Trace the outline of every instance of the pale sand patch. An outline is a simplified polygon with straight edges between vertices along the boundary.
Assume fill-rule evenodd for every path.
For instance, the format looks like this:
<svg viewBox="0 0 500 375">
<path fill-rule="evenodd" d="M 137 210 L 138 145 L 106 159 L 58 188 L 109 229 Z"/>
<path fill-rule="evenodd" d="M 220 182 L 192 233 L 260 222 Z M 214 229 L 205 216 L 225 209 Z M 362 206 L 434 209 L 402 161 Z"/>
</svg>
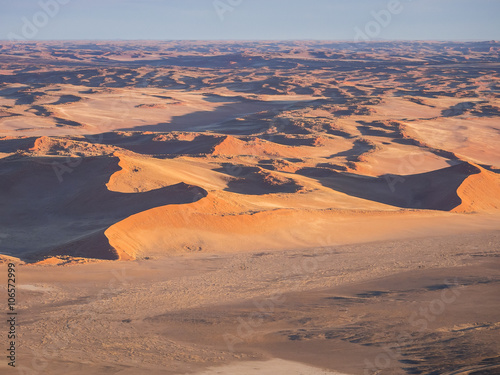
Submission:
<svg viewBox="0 0 500 375">
<path fill-rule="evenodd" d="M 47 292 L 55 290 L 53 289 L 55 288 L 43 285 L 21 284 L 23 285 L 17 285 L 17 288 L 23 290 L 38 292 Z"/>
<path fill-rule="evenodd" d="M 197 373 L 196 375 L 223 375 L 227 374 L 252 375 L 314 375 L 345 375 L 337 372 L 333 372 L 305 365 L 300 363 L 278 359 L 273 359 L 273 360 L 257 362 L 245 362 L 219 367 L 214 367 L 202 372 Z"/>
<path fill-rule="evenodd" d="M 477 163 L 498 166 L 500 159 L 500 137 L 497 136 L 498 132 L 498 119 L 495 117 L 474 117 L 468 115 L 448 117 L 433 119 L 404 122 L 411 131 L 413 137 L 421 140 L 432 147 L 443 149 L 453 152 L 461 157 Z"/>
</svg>

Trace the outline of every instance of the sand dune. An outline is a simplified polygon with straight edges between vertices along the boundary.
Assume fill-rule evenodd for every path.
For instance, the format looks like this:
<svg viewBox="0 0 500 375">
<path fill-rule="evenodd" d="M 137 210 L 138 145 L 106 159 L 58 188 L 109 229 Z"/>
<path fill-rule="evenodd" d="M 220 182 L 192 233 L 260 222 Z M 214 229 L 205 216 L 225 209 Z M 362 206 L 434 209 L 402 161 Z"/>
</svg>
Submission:
<svg viewBox="0 0 500 375">
<path fill-rule="evenodd" d="M 488 171 L 478 166 L 474 166 L 480 173 L 474 173 L 467 177 L 457 190 L 457 194 L 461 200 L 461 204 L 453 209 L 454 212 L 467 212 L 476 211 L 483 212 L 499 210 L 500 208 L 500 180 L 498 174 Z"/>
<path fill-rule="evenodd" d="M 498 374 L 498 314 L 500 199 L 500 157 L 498 77 L 499 42 L 375 42 L 367 43 L 292 41 L 233 42 L 209 41 L 35 42 L 0 43 L 0 267 L 6 276 L 6 262 L 15 262 L 19 272 L 19 364 L 50 375 L 110 374 L 360 374 Z M 8 366 L 2 360 L 0 373 Z"/>
<path fill-rule="evenodd" d="M 113 224 L 135 213 L 164 204 L 189 203 L 207 193 L 203 189 L 182 183 L 164 187 L 142 193 L 123 193 L 110 191 L 106 185 L 111 176 L 120 169 L 119 158 L 103 156 L 72 160 L 72 167 L 79 171 L 77 175 L 66 163 L 67 159 L 55 158 L 46 158 L 9 157 L 1 160 L 2 179 L 0 183 L 1 199 L 3 210 L 1 225 L 12 233 L 2 244 L 7 254 L 16 254 L 23 258 L 39 258 L 48 255 L 67 255 L 113 259 L 119 258 L 109 246 L 102 242 L 104 230 Z M 15 227 L 20 220 L 25 223 L 25 230 L 32 230 L 32 236 L 26 236 Z M 37 176 L 36 185 L 32 181 L 33 175 Z M 85 183 L 81 185 L 83 176 Z"/>
<path fill-rule="evenodd" d="M 197 252 L 231 252 L 309 248 L 319 246 L 331 246 L 348 243 L 382 240 L 389 237 L 396 238 L 406 238 L 433 235 L 440 233 L 462 233 L 473 229 L 467 226 L 472 225 L 485 229 L 496 229 L 500 223 L 497 215 L 478 214 L 468 217 L 450 213 L 407 211 L 352 211 L 325 209 L 305 209 L 292 205 L 286 208 L 278 208 L 271 205 L 263 209 L 264 200 L 241 203 L 237 196 L 210 193 L 207 197 L 187 205 L 171 205 L 152 209 L 132 216 L 110 227 L 105 233 L 111 245 L 119 252 L 123 252 L 135 257 L 156 256 Z"/>
<path fill-rule="evenodd" d="M 405 176 L 397 175 L 388 175 L 376 178 L 343 173 L 323 168 L 306 168 L 297 172 L 313 177 L 317 177 L 322 184 L 335 190 L 362 198 L 376 201 L 398 207 L 409 208 L 467 212 L 474 209 L 479 211 L 495 209 L 499 208 L 497 199 L 500 186 L 500 181 L 497 175 L 482 168 L 469 163 L 462 163 L 447 168 L 422 174 Z M 475 194 L 480 191 L 487 192 L 487 194 Z"/>
</svg>

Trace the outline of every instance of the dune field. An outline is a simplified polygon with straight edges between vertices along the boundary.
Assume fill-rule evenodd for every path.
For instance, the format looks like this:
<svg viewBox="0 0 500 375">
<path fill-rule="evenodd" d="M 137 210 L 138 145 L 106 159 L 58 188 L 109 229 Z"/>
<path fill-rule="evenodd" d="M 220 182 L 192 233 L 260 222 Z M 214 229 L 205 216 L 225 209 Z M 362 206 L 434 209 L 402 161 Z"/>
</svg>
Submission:
<svg viewBox="0 0 500 375">
<path fill-rule="evenodd" d="M 500 157 L 499 42 L 164 42 L 2 42 L 0 50 L 0 267 L 5 275 L 8 263 L 17 265 L 18 365 L 26 374 L 417 374 L 500 374 Z M 0 362 L 0 373 L 9 368 Z"/>
</svg>

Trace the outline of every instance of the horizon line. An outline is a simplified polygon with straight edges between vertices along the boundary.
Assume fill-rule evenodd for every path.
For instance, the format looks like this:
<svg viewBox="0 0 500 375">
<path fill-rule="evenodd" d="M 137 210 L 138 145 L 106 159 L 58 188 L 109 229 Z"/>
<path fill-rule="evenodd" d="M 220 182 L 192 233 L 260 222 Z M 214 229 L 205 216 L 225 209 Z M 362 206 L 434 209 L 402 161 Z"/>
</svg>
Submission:
<svg viewBox="0 0 500 375">
<path fill-rule="evenodd" d="M 32 39 L 20 40 L 0 39 L 0 43 L 17 43 L 50 42 L 105 42 L 334 42 L 360 44 L 374 43 L 395 42 L 491 42 L 500 43 L 500 40 L 494 39 L 376 39 L 365 41 L 357 41 L 350 39 L 91 39 L 80 38 L 82 39 Z"/>
</svg>

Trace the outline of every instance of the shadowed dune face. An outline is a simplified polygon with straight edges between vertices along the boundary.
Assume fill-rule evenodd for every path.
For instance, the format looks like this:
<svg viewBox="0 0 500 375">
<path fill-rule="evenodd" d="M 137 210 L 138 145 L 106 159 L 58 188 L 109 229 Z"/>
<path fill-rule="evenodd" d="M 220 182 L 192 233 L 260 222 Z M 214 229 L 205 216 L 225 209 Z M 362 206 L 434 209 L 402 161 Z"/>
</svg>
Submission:
<svg viewBox="0 0 500 375">
<path fill-rule="evenodd" d="M 225 167 L 218 170 L 220 172 L 233 175 L 234 177 L 227 184 L 227 191 L 242 194 L 256 195 L 276 193 L 295 193 L 301 190 L 302 188 L 295 180 L 281 176 L 265 170 L 259 167 L 249 167 L 226 164 Z"/>
<path fill-rule="evenodd" d="M 339 191 L 365 199 L 374 200 L 383 203 L 403 208 L 425 209 L 451 211 L 455 209 L 462 204 L 462 200 L 457 191 L 467 178 L 473 175 L 487 172 L 477 167 L 467 163 L 463 163 L 440 170 L 417 175 L 403 176 L 386 175 L 377 178 L 344 173 L 322 168 L 306 168 L 296 172 L 312 177 L 317 177 L 323 185 Z"/>
<path fill-rule="evenodd" d="M 220 141 L 219 137 L 208 135 L 192 133 L 176 133 L 160 134 L 145 132 L 147 133 L 140 132 L 138 133 L 109 133 L 102 136 L 101 144 L 112 145 L 141 154 L 152 155 L 159 157 L 163 156 L 192 155 L 207 154 Z"/>
<path fill-rule="evenodd" d="M 126 259 L 130 257 L 125 254 L 118 253 L 108 243 L 103 233 L 111 225 L 133 214 L 158 206 L 192 202 L 207 194 L 203 189 L 182 183 L 142 193 L 129 194 L 110 191 L 106 185 L 111 176 L 120 170 L 118 157 L 90 157 L 75 161 L 75 173 L 69 171 L 61 182 L 56 177 L 56 173 L 64 171 L 63 166 L 57 158 L 8 158 L 0 161 L 0 174 L 2 178 L 0 182 L 1 202 L 3 209 L 0 225 L 14 233 L 1 243 L 7 253 L 19 256 L 24 259 L 35 259 L 49 255 L 67 255 L 108 259 Z M 24 223 L 24 231 L 20 232 L 15 225 L 20 222 Z M 32 236 L 26 236 L 26 231 L 32 232 Z M 8 202 L 16 202 L 15 206 Z"/>
<path fill-rule="evenodd" d="M 269 249 L 295 248 L 353 241 L 383 239 L 397 222 L 400 234 L 415 233 L 431 216 L 436 230 L 448 230 L 448 220 L 464 223 L 466 212 L 474 229 L 484 226 L 484 215 L 496 218 L 500 207 L 500 139 L 498 135 L 498 43 L 342 43 L 305 41 L 281 43 L 168 42 L 66 43 L 7 43 L 0 45 L 0 180 L 2 211 L 0 223 L 12 235 L 2 242 L 5 255 L 41 259 L 46 256 L 79 256 L 106 259 L 131 259 L 169 253 L 248 250 L 258 246 Z M 364 236 L 358 237 L 356 221 L 363 223 Z M 375 230 L 370 229 L 369 220 L 380 221 Z"/>
</svg>

